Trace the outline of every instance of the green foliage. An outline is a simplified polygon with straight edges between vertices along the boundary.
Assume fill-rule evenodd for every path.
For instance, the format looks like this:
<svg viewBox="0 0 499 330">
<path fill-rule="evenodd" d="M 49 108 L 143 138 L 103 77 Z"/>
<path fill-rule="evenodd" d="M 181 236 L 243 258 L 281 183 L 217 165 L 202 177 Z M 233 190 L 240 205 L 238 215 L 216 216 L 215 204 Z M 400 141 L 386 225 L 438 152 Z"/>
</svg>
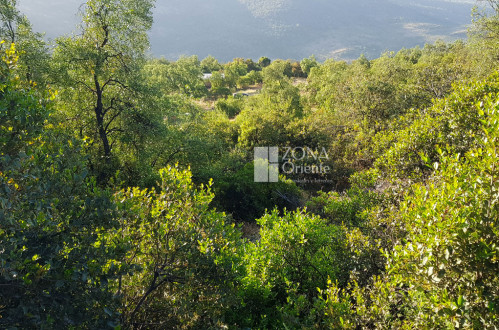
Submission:
<svg viewBox="0 0 499 330">
<path fill-rule="evenodd" d="M 246 274 L 242 281 L 240 294 L 245 306 L 236 312 L 239 318 L 239 326 L 245 326 L 263 328 L 299 327 L 307 325 L 306 316 L 313 310 L 318 288 L 326 288 L 328 277 L 344 285 L 348 279 L 350 256 L 344 229 L 337 226 L 328 225 L 327 221 L 317 216 L 313 216 L 300 211 L 292 213 L 285 212 L 281 218 L 276 210 L 259 220 L 261 240 L 254 243 L 247 243 L 246 251 L 244 255 L 246 266 Z M 314 320 L 312 316 L 308 321 L 310 327 Z"/>
<path fill-rule="evenodd" d="M 448 94 L 451 89 L 451 84 L 471 76 L 466 64 L 468 60 L 467 50 L 462 42 L 447 45 L 439 42 L 434 45 L 427 45 L 421 50 L 417 48 L 409 50 L 404 49 L 396 53 L 387 53 L 378 59 L 370 61 L 362 57 L 350 64 L 329 60 L 322 65 L 311 70 L 309 80 L 309 89 L 317 105 L 335 113 L 345 121 L 364 121 L 365 125 L 378 131 L 382 129 L 387 120 L 403 114 L 412 107 L 417 108 L 428 106 L 433 98 L 440 98 Z"/>
<path fill-rule="evenodd" d="M 16 39 L 16 24 L 20 18 L 20 14 L 16 7 L 18 1 L 14 0 L 2 0 L 0 3 L 0 15 L 2 19 L 2 23 L 0 29 L 0 39 L 5 40 L 10 43 L 15 43 Z"/>
<path fill-rule="evenodd" d="M 347 192 L 342 194 L 334 191 L 328 193 L 320 192 L 318 196 L 312 198 L 307 205 L 310 211 L 319 215 L 327 219 L 332 223 L 338 225 L 344 225 L 350 227 L 361 227 L 365 219 L 366 215 L 363 211 L 369 209 L 375 205 L 377 201 L 377 197 L 376 193 L 361 189 L 351 188 Z"/>
<path fill-rule="evenodd" d="M 32 27 L 27 17 L 21 14 L 16 8 L 17 0 L 0 0 L 0 15 L 1 19 L 0 32 L 0 40 L 4 40 L 9 43 L 15 43 L 19 58 L 17 70 L 25 79 L 37 82 L 43 87 L 47 80 L 47 74 L 49 63 L 49 57 L 47 47 L 42 34 L 33 32 Z"/>
<path fill-rule="evenodd" d="M 221 72 L 214 72 L 213 71 L 211 79 L 210 77 L 211 89 L 211 94 L 212 94 L 219 97 L 224 96 L 226 96 L 230 95 L 231 91 L 225 78 L 225 75 Z"/>
<path fill-rule="evenodd" d="M 136 271 L 114 283 L 115 289 L 122 298 L 124 303 L 123 316 L 127 327 L 145 327 L 176 328 L 181 326 L 194 327 L 220 327 L 222 314 L 225 305 L 233 303 L 235 297 L 232 283 L 237 270 L 233 268 L 237 261 L 238 244 L 240 235 L 233 225 L 228 224 L 226 216 L 213 210 L 209 206 L 214 196 L 210 191 L 209 186 L 196 189 L 191 180 L 190 172 L 170 167 L 160 171 L 162 182 L 158 190 L 141 190 L 137 188 L 130 188 L 118 192 L 115 196 L 120 227 L 114 232 L 109 233 L 109 241 L 116 241 L 127 250 L 127 254 L 124 260 L 127 265 L 139 267 Z"/>
<path fill-rule="evenodd" d="M 303 70 L 301 66 L 300 62 L 294 61 L 290 63 L 291 65 L 291 71 L 292 77 L 305 77 L 307 76 L 305 72 Z"/>
<path fill-rule="evenodd" d="M 200 62 L 201 69 L 203 73 L 212 73 L 216 71 L 220 71 L 222 69 L 222 65 L 219 63 L 217 59 L 210 55 L 204 59 Z"/>
<path fill-rule="evenodd" d="M 467 108 L 471 95 L 476 96 L 477 106 L 476 113 L 468 110 L 479 122 L 478 126 L 468 132 L 473 135 L 479 132 L 475 137 L 474 144 L 463 154 L 439 151 L 439 160 L 432 165 L 434 173 L 425 184 L 415 184 L 405 194 L 406 200 L 389 216 L 395 225 L 401 227 L 405 234 L 396 241 L 394 248 L 386 251 L 387 269 L 383 276 L 375 278 L 371 287 L 363 289 L 353 285 L 353 290 L 343 291 L 332 285 L 327 293 L 326 304 L 330 323 L 337 326 L 344 323 L 351 327 L 364 327 L 369 325 L 377 327 L 414 328 L 440 327 L 445 328 L 492 328 L 498 324 L 498 277 L 497 254 L 498 238 L 497 223 L 499 209 L 497 201 L 498 191 L 497 180 L 499 116 L 497 104 L 498 96 L 487 82 L 460 86 L 457 92 L 441 103 Z M 446 124 L 451 125 L 456 118 L 451 116 Z M 490 92 L 484 98 L 483 87 Z"/>
<path fill-rule="evenodd" d="M 440 156 L 435 147 L 445 148 L 449 153 L 464 154 L 476 145 L 477 139 L 484 134 L 480 129 L 483 120 L 480 115 L 488 101 L 496 98 L 499 91 L 499 75 L 495 74 L 485 81 L 466 84 L 457 85 L 454 92 L 448 98 L 435 102 L 434 106 L 423 112 L 414 111 L 394 122 L 390 130 L 379 134 L 375 139 L 376 146 L 375 151 L 380 154 L 375 166 L 389 177 L 398 179 L 407 178 L 417 179 L 426 174 L 431 173 L 432 169 L 427 167 L 428 163 L 439 162 Z"/>
<path fill-rule="evenodd" d="M 428 188 L 416 187 L 410 204 L 402 205 L 400 215 L 408 233 L 406 246 L 396 246 L 388 266 L 391 273 L 404 275 L 398 281 L 410 286 L 404 310 L 414 327 L 432 324 L 460 327 L 489 327 L 498 322 L 498 272 L 497 259 L 499 242 L 498 238 L 497 221 L 499 217 L 497 174 L 498 155 L 497 151 L 498 111 L 496 104 L 488 103 L 486 107 L 487 117 L 491 116 L 484 128 L 487 141 L 482 140 L 481 148 L 470 151 L 466 156 L 467 160 L 463 163 L 454 157 L 445 157 L 433 183 Z M 421 315 L 418 319 L 412 316 Z"/>
<path fill-rule="evenodd" d="M 101 245 L 103 233 L 116 227 L 110 193 L 95 188 L 95 182 L 88 178 L 81 143 L 61 132 L 59 125 L 51 119 L 53 96 L 40 92 L 19 77 L 16 66 L 16 55 L 13 47 L 2 55 L 0 78 L 0 244 L 0 316 L 0 328 L 101 328 L 117 326 L 118 317 L 117 310 L 119 302 L 109 290 L 108 283 L 115 279 L 120 270 L 116 265 L 122 254 L 111 245 Z"/>
<path fill-rule="evenodd" d="M 281 210 L 286 209 L 295 209 L 301 205 L 301 193 L 299 189 L 293 181 L 287 179 L 283 176 L 279 176 L 279 182 L 275 183 L 258 183 L 254 182 L 254 168 L 252 162 L 246 162 L 246 165 L 229 173 L 225 172 L 215 184 L 216 197 L 213 205 L 231 214 L 237 220 L 252 221 L 262 216 L 266 211 L 275 208 Z"/>
<path fill-rule="evenodd" d="M 247 73 L 247 75 L 240 77 L 237 80 L 236 87 L 239 89 L 247 89 L 251 83 L 250 78 L 250 77 Z"/>
<path fill-rule="evenodd" d="M 75 132 L 79 132 L 81 138 L 88 136 L 91 141 L 92 153 L 91 162 L 101 184 L 112 176 L 117 169 L 119 161 L 118 152 L 129 152 L 131 145 L 138 151 L 149 136 L 154 134 L 159 123 L 153 123 L 147 111 L 153 111 L 147 105 L 153 99 L 147 92 L 141 70 L 145 52 L 149 46 L 147 32 L 152 23 L 152 0 L 135 1 L 99 0 L 90 0 L 85 4 L 82 19 L 81 33 L 73 37 L 59 38 L 52 59 L 54 79 L 61 88 L 60 99 L 65 118 L 70 118 L 69 122 Z"/>
<path fill-rule="evenodd" d="M 236 58 L 231 62 L 226 64 L 224 68 L 225 80 L 229 88 L 236 88 L 239 80 L 248 73 L 248 66 L 242 58 Z"/>
<path fill-rule="evenodd" d="M 351 280 L 355 280 L 357 284 L 364 286 L 371 282 L 372 277 L 381 274 L 385 266 L 385 259 L 380 251 L 380 247 L 389 246 L 388 242 L 380 242 L 382 238 L 378 231 L 388 235 L 389 231 L 384 228 L 379 228 L 380 223 L 376 223 L 374 215 L 385 201 L 385 196 L 375 190 L 376 177 L 369 172 L 361 172 L 353 175 L 350 179 L 352 187 L 343 193 L 332 192 L 326 193 L 322 192 L 316 197 L 312 197 L 306 205 L 309 211 L 322 217 L 332 224 L 346 228 L 348 244 L 352 252 L 352 269 L 350 273 Z"/>
<path fill-rule="evenodd" d="M 263 78 L 261 72 L 259 71 L 250 71 L 246 76 L 251 84 L 256 84 L 261 83 L 263 82 Z"/>
<path fill-rule="evenodd" d="M 148 31 L 152 23 L 153 0 L 88 0 L 82 8 L 82 25 L 77 35 L 60 38 L 50 56 L 41 34 L 34 33 L 27 19 L 18 12 L 15 0 L 0 0 L 0 38 L 4 38 L 0 69 L 0 328 L 286 328 L 495 328 L 499 325 L 498 204 L 499 72 L 484 80 L 497 66 L 497 0 L 489 0 L 494 10 L 490 16 L 476 11 L 470 41 L 442 42 L 384 54 L 373 61 L 363 56 L 349 63 L 331 60 L 319 64 L 313 56 L 300 61 L 238 58 L 222 66 L 212 55 L 200 62 L 196 56 L 175 60 L 147 59 Z M 320 161 L 331 168 L 330 174 L 280 176 L 278 183 L 254 183 L 253 148 L 257 146 L 301 147 L 327 151 L 328 157 Z M 249 97 L 232 97 L 228 95 L 251 86 L 262 91 Z M 299 179 L 327 179 L 327 183 L 296 185 Z M 294 160 L 294 165 L 308 165 L 308 159 Z M 240 239 L 252 229 L 251 242 Z M 209 82 L 202 79 L 204 72 L 213 73 Z M 231 224 L 244 220 L 242 231 Z M 50 92 L 48 81 L 60 91 Z M 310 213 L 297 208 L 307 204 Z M 306 83 L 294 78 L 309 76 Z"/>
<path fill-rule="evenodd" d="M 313 68 L 316 67 L 320 66 L 319 65 L 315 57 L 313 55 L 308 58 L 303 59 L 300 63 L 302 69 L 304 73 L 308 76 Z"/>
<path fill-rule="evenodd" d="M 262 91 L 263 95 L 271 99 L 270 101 L 279 106 L 285 111 L 289 112 L 295 116 L 301 116 L 302 112 L 302 108 L 300 102 L 300 98 L 299 89 L 293 85 L 286 70 L 291 68 L 289 62 L 279 61 L 274 61 L 272 64 L 263 70 L 263 81 L 264 85 Z"/>
<path fill-rule="evenodd" d="M 226 155 L 237 140 L 237 128 L 231 120 L 224 113 L 217 111 L 211 111 L 209 112 L 202 112 L 197 115 L 185 115 L 172 122 L 168 127 L 168 142 L 158 155 L 156 164 L 173 164 L 178 163 L 184 168 L 191 166 L 196 182 L 201 183 L 208 183 L 211 177 L 200 174 L 210 168 Z"/>
<path fill-rule="evenodd" d="M 230 97 L 226 99 L 221 99 L 216 102 L 215 108 L 220 111 L 225 113 L 230 118 L 234 118 L 241 112 L 244 102 L 241 98 Z"/>
<path fill-rule="evenodd" d="M 333 104 L 338 103 L 337 99 L 343 96 L 346 91 L 340 87 L 341 82 L 345 81 L 348 75 L 347 74 L 348 65 L 346 62 L 342 62 L 331 60 L 327 60 L 320 66 L 311 69 L 308 79 L 309 87 L 308 87 L 311 93 L 312 102 L 314 99 L 318 105 L 319 103 L 323 109 L 333 112 L 335 109 Z"/>
<path fill-rule="evenodd" d="M 498 24 L 499 20 L 499 3 L 495 0 L 485 0 L 489 6 L 481 9 L 483 10 L 478 10 L 478 8 L 474 8 L 472 16 L 473 16 L 473 27 L 471 30 L 471 36 L 476 39 L 486 41 L 485 47 L 488 53 L 492 52 L 493 56 L 497 56 L 497 47 L 499 40 L 499 28 Z"/>
<path fill-rule="evenodd" d="M 258 62 L 258 63 L 262 69 L 263 68 L 264 68 L 270 65 L 271 64 L 271 60 L 267 57 L 261 57 Z"/>
<path fill-rule="evenodd" d="M 145 74 L 150 77 L 150 81 L 158 87 L 164 94 L 179 93 L 195 97 L 201 97 L 207 95 L 207 90 L 201 78 L 202 77 L 203 67 L 196 56 L 192 56 L 190 57 L 180 57 L 176 62 L 169 62 L 163 59 L 150 61 L 144 68 Z"/>
<path fill-rule="evenodd" d="M 247 69 L 249 73 L 252 72 L 257 71 L 261 71 L 262 69 L 259 63 L 255 63 L 252 59 L 246 59 L 245 62 L 246 66 L 247 64 Z"/>
<path fill-rule="evenodd" d="M 280 70 L 284 67 L 277 61 L 263 70 L 263 78 L 264 84 L 261 94 L 252 97 L 245 103 L 245 107 L 236 119 L 240 129 L 239 142 L 240 146 L 249 147 L 261 145 L 265 146 L 278 145 L 285 145 L 289 138 L 289 131 L 291 123 L 302 116 L 303 109 L 300 100 L 300 96 L 298 88 L 292 85 L 289 78 L 284 76 Z"/>
<path fill-rule="evenodd" d="M 332 115 L 321 110 L 307 112 L 303 117 L 294 120 L 288 125 L 286 133 L 288 137 L 288 141 L 286 146 L 300 148 L 304 147 L 310 149 L 317 157 L 322 156 L 317 160 L 309 155 L 302 160 L 292 160 L 292 164 L 300 166 L 313 165 L 317 166 L 321 164 L 329 167 L 328 173 L 322 173 L 315 175 L 294 173 L 290 178 L 301 182 L 300 187 L 313 194 L 317 191 L 328 191 L 332 190 L 337 191 L 343 191 L 349 187 L 348 178 L 353 172 L 352 167 L 344 161 L 344 155 L 348 146 L 351 142 L 349 137 L 346 134 L 343 127 L 338 125 Z"/>
<path fill-rule="evenodd" d="M 1 136 L 0 141 L 2 149 L 2 155 L 12 155 L 23 150 L 27 143 L 37 138 L 42 131 L 50 113 L 43 106 L 48 100 L 49 95 L 43 96 L 37 93 L 31 83 L 21 79 L 18 68 L 18 56 L 14 43 L 7 48 L 5 42 L 1 40 L 0 44 L 2 53 L 0 64 L 0 80 L 2 97 L 0 101 Z"/>
<path fill-rule="evenodd" d="M 287 81 L 285 77 L 289 78 L 293 75 L 291 62 L 287 61 L 281 60 L 276 60 L 264 68 L 263 72 L 263 76 L 264 82 L 271 82 L 273 81 L 278 82 Z"/>
<path fill-rule="evenodd" d="M 239 126 L 239 137 L 238 141 L 239 145 L 248 148 L 259 146 L 286 145 L 289 138 L 288 132 L 289 126 L 294 119 L 293 112 L 295 111 L 293 101 L 293 96 L 287 99 L 287 103 L 279 103 L 278 99 L 274 98 L 269 95 L 262 94 L 252 98 L 248 102 L 243 110 L 236 118 L 236 122 Z M 294 96 L 300 97 L 295 94 Z"/>
</svg>

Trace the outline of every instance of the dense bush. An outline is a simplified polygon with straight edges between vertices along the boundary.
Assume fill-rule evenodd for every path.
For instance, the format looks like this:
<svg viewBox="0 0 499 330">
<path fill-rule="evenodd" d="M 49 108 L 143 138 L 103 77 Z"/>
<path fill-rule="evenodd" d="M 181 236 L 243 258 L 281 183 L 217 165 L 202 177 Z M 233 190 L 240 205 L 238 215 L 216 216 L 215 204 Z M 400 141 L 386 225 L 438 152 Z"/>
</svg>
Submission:
<svg viewBox="0 0 499 330">
<path fill-rule="evenodd" d="M 300 190 L 293 181 L 287 179 L 283 176 L 279 176 L 279 183 L 258 183 L 254 182 L 254 168 L 252 162 L 245 165 L 240 169 L 232 173 L 226 173 L 215 186 L 216 197 L 213 205 L 231 214 L 237 220 L 253 221 L 266 213 L 276 207 L 281 210 L 286 209 L 295 209 L 302 205 L 302 198 Z"/>
<path fill-rule="evenodd" d="M 343 285 L 347 283 L 351 259 L 345 230 L 338 226 L 329 225 L 325 219 L 302 212 L 284 212 L 282 218 L 275 210 L 259 220 L 261 239 L 257 242 L 247 244 L 243 258 L 246 266 L 245 276 L 241 280 L 240 295 L 244 306 L 233 312 L 239 326 L 243 327 L 274 328 L 297 327 L 304 325 L 310 315 L 309 326 L 315 323 L 314 306 L 318 288 L 325 288 L 329 278 Z"/>
<path fill-rule="evenodd" d="M 225 306 L 234 304 L 236 298 L 233 288 L 233 282 L 238 270 L 233 267 L 238 264 L 238 248 L 240 233 L 223 213 L 218 213 L 209 207 L 213 196 L 209 186 L 197 189 L 192 182 L 190 172 L 171 167 L 160 171 L 161 181 L 159 189 L 143 190 L 136 188 L 129 188 L 116 193 L 114 197 L 117 207 L 118 229 L 108 232 L 105 241 L 113 242 L 125 250 L 126 254 L 122 261 L 127 267 L 135 270 L 113 283 L 113 288 L 123 302 L 122 317 L 126 326 L 134 328 L 146 327 L 161 328 L 198 327 L 216 327 L 222 324 L 222 316 Z"/>
<path fill-rule="evenodd" d="M 372 287 L 364 289 L 352 286 L 353 291 L 340 290 L 333 284 L 327 292 L 326 303 L 330 326 L 345 326 L 350 328 L 372 326 L 378 327 L 415 328 L 437 327 L 450 328 L 492 328 L 498 326 L 498 266 L 497 257 L 499 244 L 497 222 L 499 217 L 498 190 L 498 147 L 499 118 L 498 99 L 497 95 L 492 99 L 483 102 L 479 115 L 483 137 L 477 139 L 476 146 L 463 155 L 441 154 L 440 161 L 434 165 L 435 172 L 426 185 L 416 184 L 410 191 L 406 200 L 394 215 L 396 222 L 405 229 L 406 235 L 391 251 L 387 251 L 387 272 L 375 281 Z"/>
<path fill-rule="evenodd" d="M 243 107 L 244 102 L 241 98 L 229 97 L 226 99 L 222 99 L 218 100 L 215 106 L 216 109 L 220 111 L 225 113 L 230 118 L 235 118 L 241 111 Z"/>
<path fill-rule="evenodd" d="M 363 190 L 352 188 L 343 193 L 333 192 L 326 193 L 320 192 L 318 196 L 311 198 L 307 205 L 310 211 L 319 215 L 329 220 L 336 225 L 343 225 L 351 227 L 361 227 L 364 220 L 367 215 L 363 212 L 376 205 L 378 198 L 377 194 L 368 190 Z"/>
<path fill-rule="evenodd" d="M 111 245 L 98 246 L 103 234 L 117 226 L 110 193 L 97 188 L 94 180 L 89 179 L 81 142 L 65 134 L 57 122 L 52 121 L 53 95 L 41 93 L 30 83 L 19 78 L 16 65 L 17 57 L 13 47 L 2 53 L 0 64 L 0 285 L 0 328 L 104 328 L 118 325 L 118 310 L 119 302 L 108 289 L 110 282 L 117 278 L 118 269 L 111 267 L 123 254 Z"/>
<path fill-rule="evenodd" d="M 415 179 L 420 178 L 426 174 L 431 173 L 431 168 L 426 167 L 427 163 L 437 162 L 440 158 L 436 146 L 444 149 L 449 153 L 464 154 L 476 145 L 483 133 L 481 127 L 483 119 L 479 114 L 484 111 L 484 104 L 496 98 L 499 92 L 499 75 L 495 74 L 486 80 L 478 82 L 456 86 L 455 91 L 447 98 L 436 101 L 433 106 L 423 111 L 414 111 L 394 122 L 390 129 L 377 135 L 374 140 L 376 146 L 374 150 L 379 156 L 374 166 L 385 173 L 387 177 L 402 179 L 410 178 Z"/>
</svg>

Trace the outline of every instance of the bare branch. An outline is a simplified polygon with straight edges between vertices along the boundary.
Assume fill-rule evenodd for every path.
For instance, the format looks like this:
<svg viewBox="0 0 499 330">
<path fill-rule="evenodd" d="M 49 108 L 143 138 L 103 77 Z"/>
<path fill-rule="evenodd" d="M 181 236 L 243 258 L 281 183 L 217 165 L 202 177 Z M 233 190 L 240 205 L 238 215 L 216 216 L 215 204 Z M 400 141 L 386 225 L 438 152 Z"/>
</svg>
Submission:
<svg viewBox="0 0 499 330">
<path fill-rule="evenodd" d="M 108 85 L 112 84 L 113 85 L 119 85 L 123 87 L 124 89 L 128 89 L 128 86 L 123 83 L 117 79 L 111 78 L 107 80 L 102 87 L 102 91 Z"/>
<path fill-rule="evenodd" d="M 90 86 L 85 83 L 86 82 L 76 80 L 75 82 L 78 84 L 82 85 L 86 88 L 93 93 L 96 93 L 96 90 L 92 89 Z"/>
<path fill-rule="evenodd" d="M 111 118 L 108 122 L 105 127 L 105 131 L 108 133 L 112 131 L 107 129 L 109 128 L 109 127 L 112 122 L 121 114 L 122 110 L 120 110 L 116 112 Z"/>
</svg>

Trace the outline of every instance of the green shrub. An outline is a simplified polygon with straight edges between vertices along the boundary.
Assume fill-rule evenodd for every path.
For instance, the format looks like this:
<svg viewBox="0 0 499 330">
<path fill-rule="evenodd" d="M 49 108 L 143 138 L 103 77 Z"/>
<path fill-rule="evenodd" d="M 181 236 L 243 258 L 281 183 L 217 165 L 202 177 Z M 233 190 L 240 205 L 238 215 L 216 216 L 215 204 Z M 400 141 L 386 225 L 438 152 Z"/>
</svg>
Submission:
<svg viewBox="0 0 499 330">
<path fill-rule="evenodd" d="M 235 118 L 241 111 L 244 105 L 244 100 L 240 98 L 237 98 L 230 96 L 226 99 L 221 99 L 216 102 L 215 107 L 218 110 L 225 113 L 230 118 Z"/>
<path fill-rule="evenodd" d="M 271 210 L 276 207 L 280 210 L 286 209 L 295 209 L 301 205 L 301 192 L 294 182 L 282 176 L 279 177 L 279 182 L 275 183 L 262 183 L 254 182 L 254 166 L 251 161 L 242 168 L 231 173 L 226 173 L 214 186 L 216 196 L 213 205 L 231 214 L 237 220 L 252 221 L 264 215 L 267 210 Z"/>
<path fill-rule="evenodd" d="M 487 83 L 477 83 L 461 89 L 442 103 L 448 105 L 449 117 L 440 125 L 454 127 L 458 130 L 448 134 L 458 136 L 466 133 L 476 139 L 470 144 L 449 146 L 449 151 L 436 150 L 438 162 L 432 163 L 433 175 L 424 183 L 415 184 L 406 193 L 400 207 L 389 215 L 391 224 L 400 227 L 405 234 L 396 240 L 394 249 L 386 250 L 387 266 L 385 274 L 373 280 L 372 286 L 343 291 L 332 283 L 325 298 L 328 322 L 336 326 L 388 328 L 467 328 L 480 329 L 497 327 L 499 323 L 499 275 L 498 257 L 499 251 L 499 231 L 497 227 L 499 216 L 499 105 L 499 97 L 494 88 L 487 88 Z M 473 118 L 468 130 L 459 130 L 459 126 L 452 124 L 469 117 Z M 469 150 L 464 154 L 451 153 L 461 147 Z M 461 117 L 452 115 L 457 108 Z M 473 102 L 471 96 L 475 96 L 477 102 Z M 484 90 L 491 91 L 484 96 Z"/>
<path fill-rule="evenodd" d="M 307 201 L 306 206 L 309 211 L 322 217 L 328 220 L 333 224 L 346 226 L 352 228 L 363 227 L 369 210 L 377 206 L 382 200 L 382 195 L 375 190 L 377 176 L 371 171 L 365 171 L 363 172 L 358 172 L 349 177 L 349 182 L 350 188 L 342 193 L 334 191 L 327 192 L 319 191 L 317 196 L 313 196 Z"/>
<path fill-rule="evenodd" d="M 0 64 L 0 289 L 0 328 L 12 329 L 19 328 L 104 328 L 117 326 L 119 319 L 119 301 L 109 287 L 109 283 L 116 279 L 122 270 L 115 266 L 124 254 L 113 245 L 100 245 L 104 232 L 114 229 L 118 224 L 115 218 L 111 194 L 96 187 L 95 180 L 89 178 L 81 142 L 64 133 L 59 124 L 53 120 L 53 97 L 40 92 L 30 83 L 19 78 L 16 64 L 17 58 L 14 47 L 2 53 Z"/>
<path fill-rule="evenodd" d="M 328 224 L 326 220 L 302 211 L 292 212 L 285 211 L 282 216 L 275 210 L 258 220 L 261 230 L 261 240 L 254 243 L 247 243 L 244 259 L 246 266 L 246 275 L 241 281 L 240 295 L 245 306 L 236 312 L 239 317 L 239 326 L 245 326 L 263 328 L 270 328 L 289 327 L 294 328 L 313 324 L 313 320 L 307 320 L 316 302 L 317 288 L 325 289 L 329 278 L 343 285 L 347 284 L 351 262 L 351 255 L 348 248 L 346 232 L 343 228 Z"/>
<path fill-rule="evenodd" d="M 426 111 L 414 111 L 396 121 L 390 130 L 377 135 L 374 140 L 376 147 L 374 151 L 379 157 L 373 165 L 389 178 L 394 179 L 406 179 L 421 180 L 431 174 L 432 169 L 427 167 L 425 163 L 433 163 L 439 161 L 440 157 L 436 147 L 446 149 L 449 153 L 464 154 L 476 145 L 483 133 L 480 128 L 483 118 L 479 115 L 483 110 L 483 105 L 491 99 L 495 99 L 499 92 L 499 74 L 496 73 L 485 81 L 463 84 L 455 86 L 454 92 L 447 98 L 440 100 L 436 100 L 434 105 Z"/>
<path fill-rule="evenodd" d="M 222 315 L 226 306 L 235 304 L 236 298 L 233 283 L 238 267 L 238 245 L 240 241 L 240 233 L 223 213 L 217 212 L 210 208 L 210 203 L 214 197 L 209 185 L 196 188 L 192 182 L 191 173 L 174 167 L 170 167 L 160 171 L 161 181 L 159 189 L 143 190 L 136 188 L 129 188 L 116 193 L 115 198 L 120 226 L 114 231 L 109 231 L 107 239 L 123 247 L 128 252 L 122 262 L 135 270 L 113 283 L 113 287 L 122 297 L 124 303 L 123 318 L 127 327 L 149 327 L 153 324 L 160 328 L 195 327 L 220 327 L 223 323 Z"/>
</svg>

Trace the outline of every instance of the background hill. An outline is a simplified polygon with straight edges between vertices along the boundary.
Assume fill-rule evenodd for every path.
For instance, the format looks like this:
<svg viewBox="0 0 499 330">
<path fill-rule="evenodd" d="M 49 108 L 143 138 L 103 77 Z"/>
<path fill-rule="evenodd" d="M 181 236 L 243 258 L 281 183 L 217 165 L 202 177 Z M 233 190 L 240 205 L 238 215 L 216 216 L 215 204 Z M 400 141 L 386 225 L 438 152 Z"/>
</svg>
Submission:
<svg viewBox="0 0 499 330">
<path fill-rule="evenodd" d="M 229 60 L 235 57 L 258 58 L 263 55 L 273 58 L 286 58 L 299 59 L 315 54 L 319 58 L 333 57 L 348 59 L 357 58 L 362 52 L 374 59 L 386 50 L 398 50 L 403 47 L 411 47 L 433 41 L 440 38 L 448 41 L 466 36 L 466 26 L 470 21 L 470 13 L 475 1 L 470 0 L 454 1 L 432 0 L 401 1 L 389 0 L 212 0 L 169 0 L 157 2 L 155 10 L 155 24 L 150 34 L 153 54 L 173 59 L 181 55 L 195 54 L 202 58 L 210 54 L 222 60 Z M 21 1 L 20 9 L 25 12 L 38 30 L 46 31 L 48 37 L 54 37 L 72 30 L 77 20 L 75 14 L 83 0 L 32 0 Z"/>
</svg>

